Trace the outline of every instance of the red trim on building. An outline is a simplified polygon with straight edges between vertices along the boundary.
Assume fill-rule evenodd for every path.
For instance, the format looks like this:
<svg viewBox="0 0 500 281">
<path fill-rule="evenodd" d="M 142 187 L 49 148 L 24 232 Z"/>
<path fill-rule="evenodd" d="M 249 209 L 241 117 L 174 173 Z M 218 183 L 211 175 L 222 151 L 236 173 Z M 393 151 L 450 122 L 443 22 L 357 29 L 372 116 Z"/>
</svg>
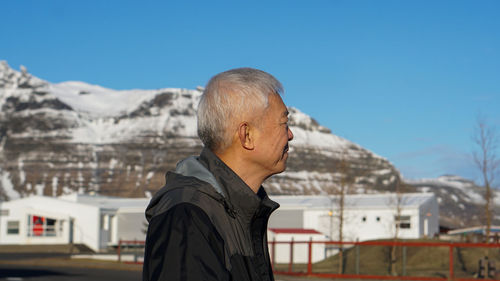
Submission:
<svg viewBox="0 0 500 281">
<path fill-rule="evenodd" d="M 294 234 L 321 234 L 321 233 L 313 229 L 309 229 L 293 228 L 269 228 L 270 231 L 275 233 L 277 234 L 281 233 Z"/>
</svg>

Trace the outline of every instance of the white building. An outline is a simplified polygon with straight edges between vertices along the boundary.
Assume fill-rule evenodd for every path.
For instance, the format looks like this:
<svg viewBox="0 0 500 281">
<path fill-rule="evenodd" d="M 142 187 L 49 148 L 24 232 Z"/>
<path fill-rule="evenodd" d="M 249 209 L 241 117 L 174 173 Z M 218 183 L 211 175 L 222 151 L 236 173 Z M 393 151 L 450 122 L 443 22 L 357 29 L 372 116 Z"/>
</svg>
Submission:
<svg viewBox="0 0 500 281">
<path fill-rule="evenodd" d="M 0 244 L 84 244 L 96 251 L 104 249 L 111 245 L 117 245 L 120 240 L 145 240 L 146 221 L 144 213 L 150 199 L 146 198 L 135 199 L 72 194 L 56 198 L 50 197 L 36 196 L 0 203 Z M 398 218 L 396 213 L 397 197 L 393 194 L 361 195 L 346 195 L 344 211 L 344 241 L 369 240 L 393 237 L 396 223 L 400 226 L 398 238 L 414 238 L 431 237 L 439 231 L 438 221 L 439 217 L 438 204 L 433 194 L 417 193 L 419 194 L 404 194 L 400 201 L 401 212 Z M 271 217 L 269 223 L 269 241 L 290 241 L 293 236 L 295 241 L 312 239 L 318 241 L 333 239 L 338 241 L 338 205 L 335 197 L 321 196 L 272 196 L 281 206 Z M 280 246 L 276 251 L 278 262 L 288 258 L 289 253 Z M 315 249 L 313 253 L 325 257 L 325 249 Z M 297 233 L 286 233 L 283 229 L 300 229 Z M 321 233 L 303 233 L 305 229 L 312 229 Z M 303 257 L 298 256 L 300 251 L 297 244 L 297 256 L 293 258 L 302 261 Z M 320 257 L 313 256 L 314 261 Z"/>
<path fill-rule="evenodd" d="M 346 195 L 344 203 L 343 236 L 344 241 L 361 241 L 392 238 L 396 235 L 396 226 L 398 226 L 398 238 L 409 239 L 432 237 L 439 232 L 439 206 L 433 193 L 412 193 L 399 196 L 395 194 L 372 194 Z M 323 196 L 270 196 L 282 206 L 272 214 L 269 224 L 269 228 L 289 228 L 314 229 L 326 235 L 333 240 L 339 240 L 339 197 L 325 195 Z"/>
<path fill-rule="evenodd" d="M 150 199 L 145 198 L 133 199 L 73 194 L 56 198 L 40 196 L 34 196 L 6 202 L 0 203 L 0 244 L 66 244 L 73 243 L 86 245 L 95 251 L 103 250 L 110 245 L 117 245 L 119 240 L 145 240 L 146 221 L 144 211 Z"/>
</svg>

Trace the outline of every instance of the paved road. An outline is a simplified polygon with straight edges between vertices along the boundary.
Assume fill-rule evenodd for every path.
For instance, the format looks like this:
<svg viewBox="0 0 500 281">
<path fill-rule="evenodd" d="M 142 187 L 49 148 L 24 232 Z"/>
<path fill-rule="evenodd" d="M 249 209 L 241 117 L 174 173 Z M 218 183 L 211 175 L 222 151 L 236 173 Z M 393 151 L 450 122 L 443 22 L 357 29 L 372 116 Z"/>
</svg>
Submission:
<svg viewBox="0 0 500 281">
<path fill-rule="evenodd" d="M 41 267 L 35 266 L 9 265 L 0 265 L 0 281 L 67 281 L 107 281 L 111 280 L 128 281 L 141 281 L 141 271 L 126 271 L 88 268 L 56 267 L 49 267 L 45 266 Z M 276 276 L 276 281 L 305 281 L 310 280 L 305 278 L 297 278 L 285 276 Z M 309 279 L 312 280 L 320 280 L 318 279 Z"/>
<path fill-rule="evenodd" d="M 80 262 L 77 260 L 68 260 L 68 254 L 46 253 L 0 253 L 0 276 L 0 281 L 99 281 L 108 281 L 112 280 L 125 281 L 140 281 L 142 273 L 140 270 L 125 270 L 130 268 L 125 264 L 121 264 L 128 268 L 122 266 L 121 270 L 116 268 L 116 264 L 109 268 L 96 267 L 96 262 Z M 321 279 L 278 275 L 275 277 L 276 281 L 328 281 L 332 279 Z M 40 266 L 39 261 L 44 261 L 47 263 Z M 10 264 L 2 263 L 1 261 L 10 261 Z M 110 264 L 105 265 L 110 267 Z"/>
<path fill-rule="evenodd" d="M 59 267 L 51 267 L 43 266 L 43 267 L 27 265 L 0 265 L 0 281 L 23 281 L 27 280 L 34 281 L 105 281 L 113 280 L 126 281 L 141 281 L 141 271 L 125 271 L 105 269 L 87 268 Z"/>
</svg>

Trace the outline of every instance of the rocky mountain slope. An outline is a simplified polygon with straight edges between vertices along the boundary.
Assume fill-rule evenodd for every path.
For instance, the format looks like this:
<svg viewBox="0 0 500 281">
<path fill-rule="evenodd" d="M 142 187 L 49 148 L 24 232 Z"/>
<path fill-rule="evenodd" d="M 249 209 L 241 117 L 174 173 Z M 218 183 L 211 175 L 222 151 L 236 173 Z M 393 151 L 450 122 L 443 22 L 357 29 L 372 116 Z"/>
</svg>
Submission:
<svg viewBox="0 0 500 281">
<path fill-rule="evenodd" d="M 440 223 L 445 226 L 452 227 L 460 227 L 481 225 L 485 224 L 485 216 L 484 197 L 485 189 L 476 185 L 474 182 L 457 176 L 446 175 L 435 179 L 407 180 L 406 182 L 419 192 L 432 192 L 436 195 L 440 208 Z M 500 224 L 500 214 L 498 207 L 500 204 L 500 191 L 494 189 L 493 196 L 493 202 L 497 206 L 493 208 L 493 224 Z"/>
<path fill-rule="evenodd" d="M 76 192 L 131 197 L 149 197 L 164 184 L 164 172 L 174 168 L 177 161 L 189 155 L 199 154 L 201 144 L 196 135 L 196 109 L 201 93 L 201 89 L 192 90 L 167 88 L 154 90 L 114 90 L 79 82 L 68 82 L 53 84 L 32 76 L 22 66 L 20 71 L 15 71 L 5 62 L 0 62 L 0 196 L 4 200 L 36 194 L 54 196 Z M 396 168 L 385 159 L 345 139 L 334 135 L 326 128 L 318 124 L 314 119 L 295 108 L 290 108 L 290 126 L 296 138 L 291 142 L 287 171 L 273 177 L 266 182 L 268 192 L 274 194 L 336 194 L 343 183 L 349 183 L 349 192 L 362 193 L 394 191 L 401 177 Z M 420 183 L 412 183 L 408 191 L 422 190 L 426 187 Z M 454 198 L 442 193 L 442 206 Z M 466 209 L 471 208 L 467 201 L 461 202 Z M 441 192 L 443 188 L 437 187 L 434 191 Z M 456 194 L 459 200 L 464 199 Z"/>
</svg>

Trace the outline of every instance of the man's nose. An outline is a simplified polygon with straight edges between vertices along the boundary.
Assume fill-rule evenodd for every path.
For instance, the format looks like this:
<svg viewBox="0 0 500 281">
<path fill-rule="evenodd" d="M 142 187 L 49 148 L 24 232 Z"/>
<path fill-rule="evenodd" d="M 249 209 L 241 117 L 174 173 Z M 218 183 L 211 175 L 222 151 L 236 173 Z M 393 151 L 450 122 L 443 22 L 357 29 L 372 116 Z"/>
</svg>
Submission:
<svg viewBox="0 0 500 281">
<path fill-rule="evenodd" d="M 288 140 L 291 141 L 292 140 L 294 136 L 290 128 L 288 128 Z"/>
</svg>

